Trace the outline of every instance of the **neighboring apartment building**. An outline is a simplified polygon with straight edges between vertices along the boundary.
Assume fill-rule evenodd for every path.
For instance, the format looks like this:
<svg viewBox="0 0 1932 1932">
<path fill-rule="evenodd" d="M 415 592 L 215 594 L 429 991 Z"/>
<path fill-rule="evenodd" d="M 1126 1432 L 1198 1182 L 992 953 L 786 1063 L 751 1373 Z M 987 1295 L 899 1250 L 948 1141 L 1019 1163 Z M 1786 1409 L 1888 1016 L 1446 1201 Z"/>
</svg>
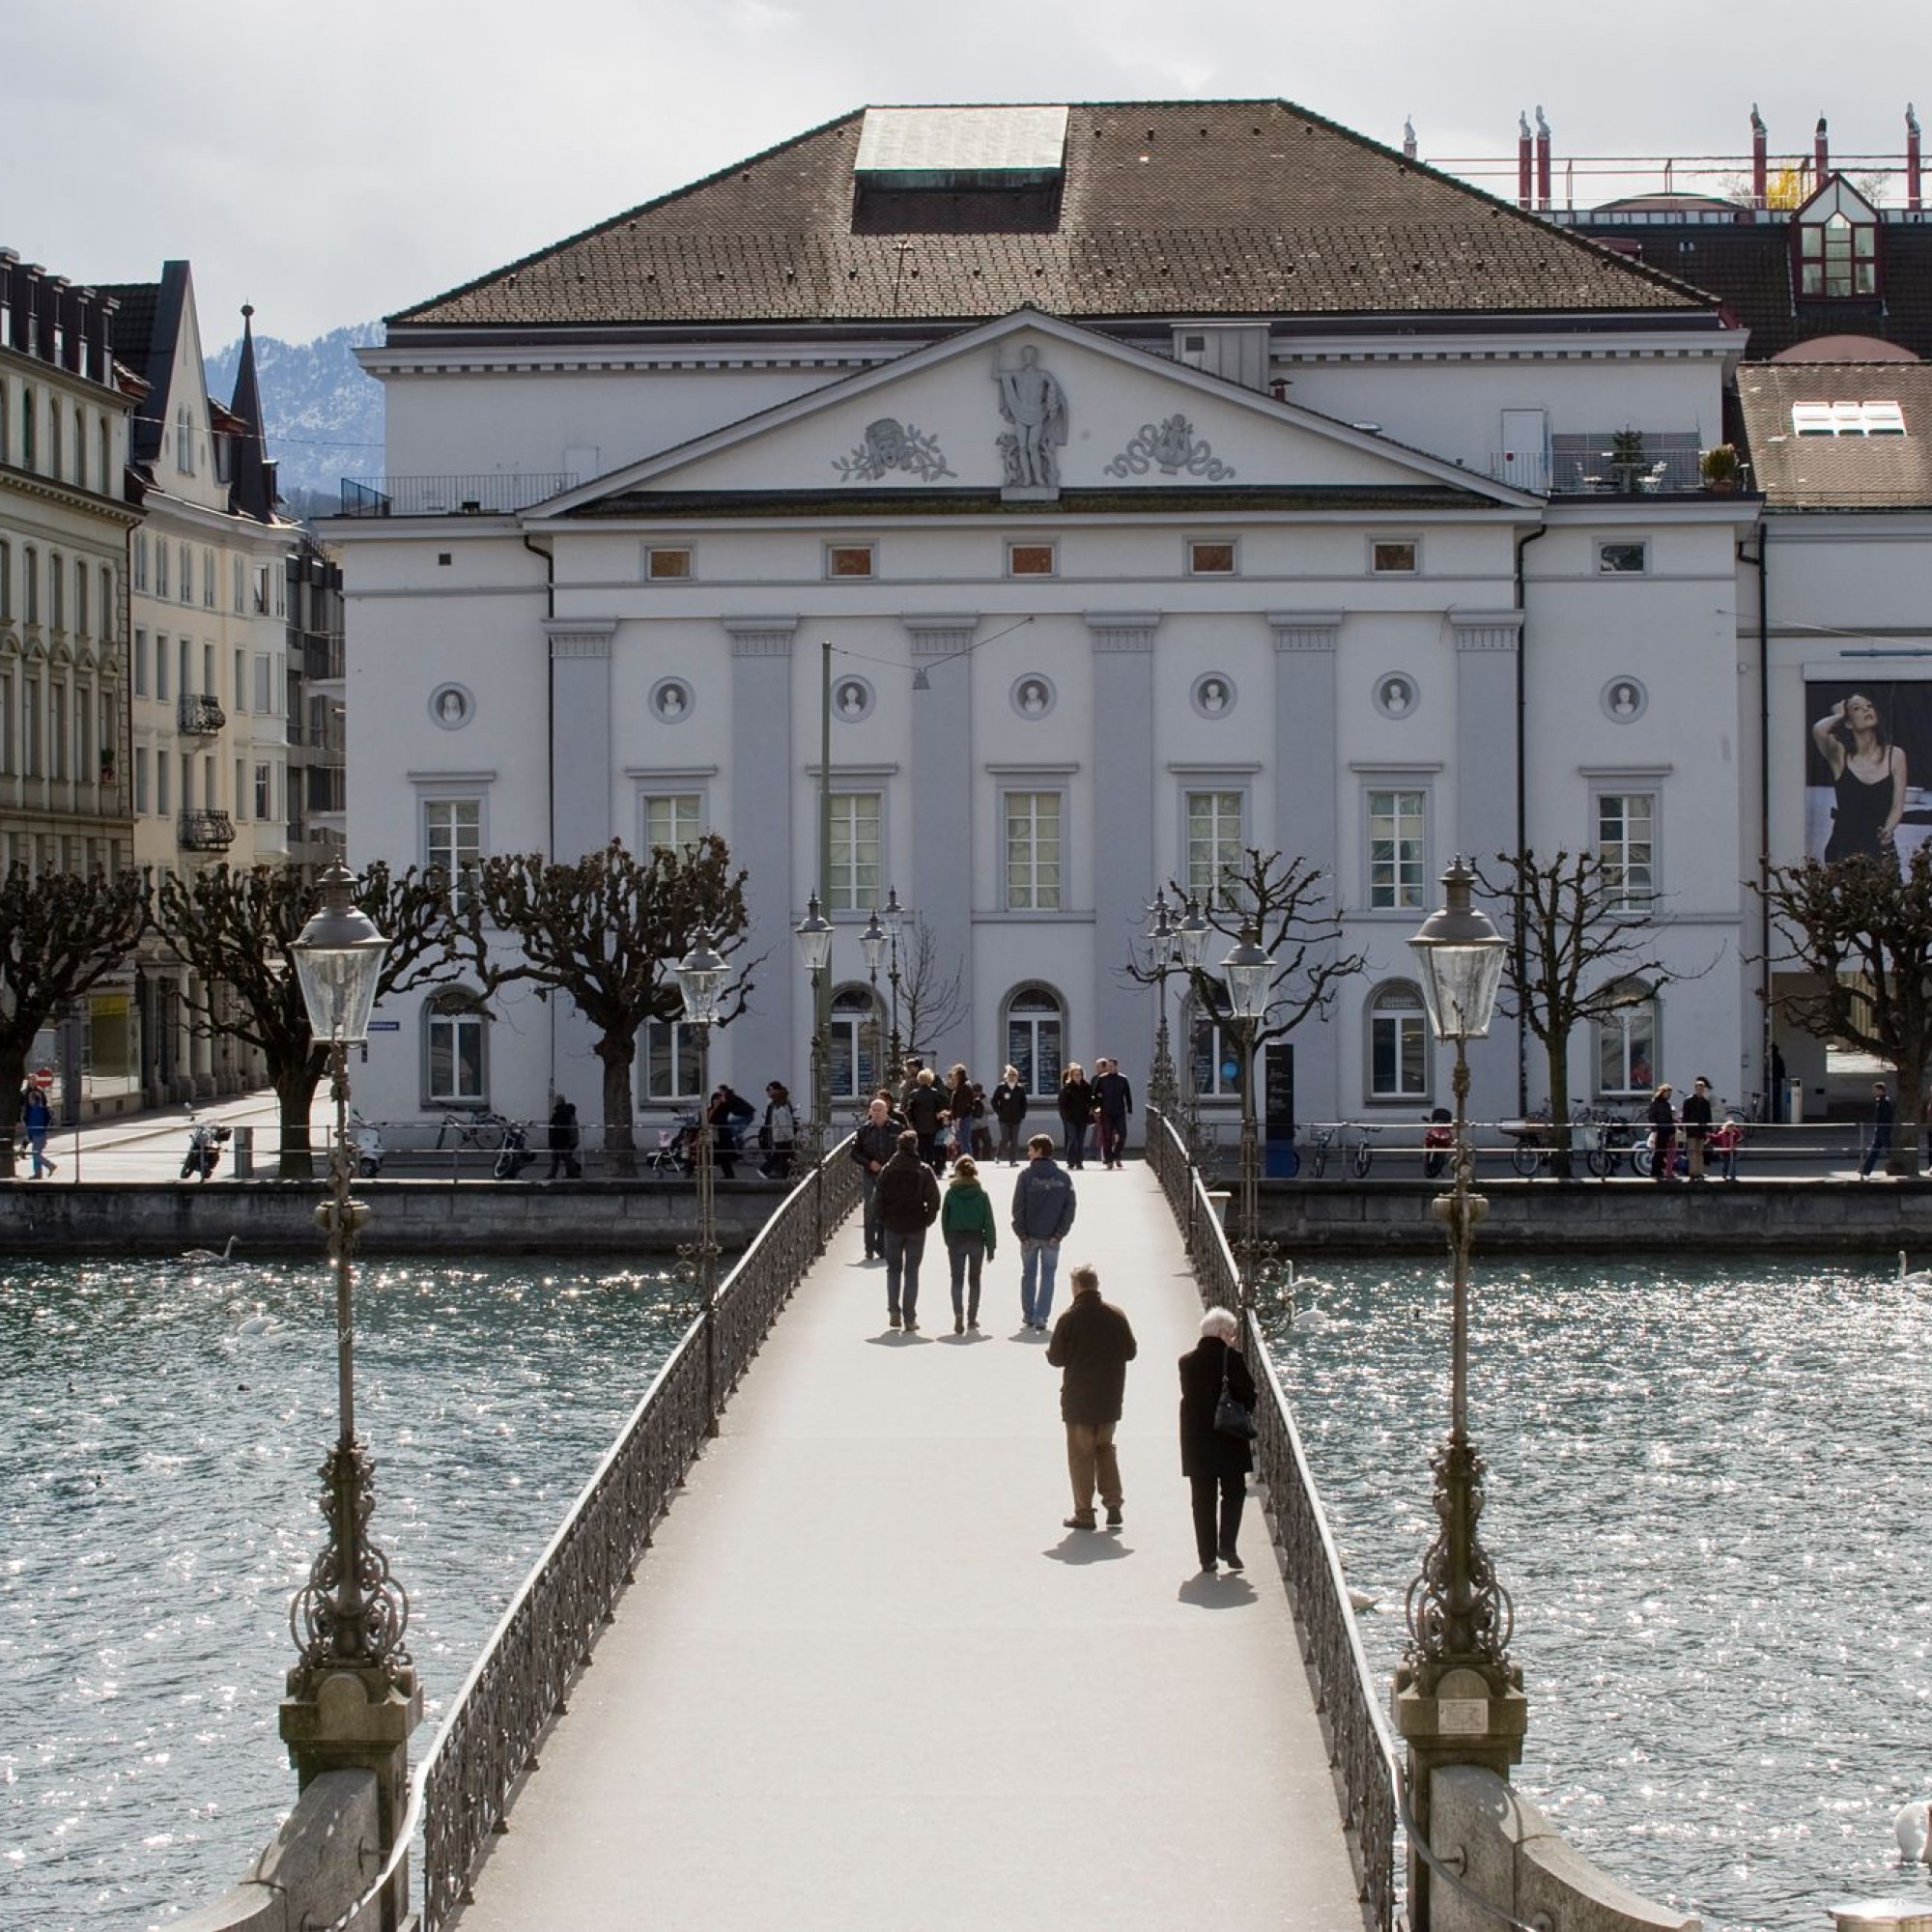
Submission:
<svg viewBox="0 0 1932 1932">
<path fill-rule="evenodd" d="M 140 517 L 127 491 L 128 417 L 133 404 L 114 366 L 113 298 L 71 283 L 0 248 L 0 868 L 113 872 L 135 863 L 128 768 L 128 681 L 126 579 L 128 532 Z M 61 1099 L 109 1110 L 138 1091 L 129 981 L 99 986 L 48 1053 L 62 1073 Z"/>
<path fill-rule="evenodd" d="M 856 944 L 869 911 L 895 886 L 963 977 L 967 1012 L 927 1049 L 989 1078 L 1013 1061 L 1046 1120 L 1061 1065 L 1111 1053 L 1145 1086 L 1155 997 L 1122 974 L 1158 887 L 1213 893 L 1244 845 L 1316 859 L 1369 968 L 1268 1072 L 1299 1119 L 1412 1122 L 1447 1094 L 1448 1064 L 1429 1042 L 1406 945 L 1457 852 L 1595 847 L 1617 865 L 1633 902 L 1667 907 L 1662 954 L 1685 978 L 1575 1046 L 1574 1093 L 1627 1103 L 1690 1054 L 1733 1096 L 1764 1084 L 1746 886 L 1758 845 L 1737 761 L 1752 696 L 1738 674 L 1738 552 L 1758 505 L 1701 487 L 1697 452 L 1719 440 L 1744 335 L 1709 294 L 1565 234 L 1284 101 L 864 109 L 399 316 L 362 361 L 385 385 L 389 480 L 328 527 L 346 569 L 349 686 L 358 699 L 348 830 L 352 862 L 469 864 L 485 852 L 670 843 L 716 829 L 750 870 L 753 1001 L 715 1044 L 716 1070 L 751 1092 L 775 1075 L 807 1092 L 810 1002 L 789 936 L 823 870 L 835 939 L 834 1089 L 849 1100 L 875 1078 L 889 1018 Z M 566 1003 L 447 991 L 396 1007 L 356 1085 L 371 1113 L 484 1103 L 536 1116 L 553 1087 L 594 1102 L 599 1069 Z M 1182 1072 L 1211 1112 L 1236 1106 L 1237 1057 L 1175 993 Z M 1478 1112 L 1510 1115 L 1543 1087 L 1504 1027 L 1472 1053 Z M 649 1109 L 695 1098 L 696 1074 L 679 1030 L 650 1029 L 637 1096 Z M 1613 488 L 1612 433 L 1643 432 L 1640 488 Z M 820 781 L 832 795 L 831 849 L 818 852 Z"/>
<path fill-rule="evenodd" d="M 131 539 L 129 572 L 131 642 L 130 784 L 134 859 L 159 875 L 223 863 L 238 868 L 287 857 L 287 564 L 294 528 L 276 518 L 272 465 L 265 457 L 248 312 L 233 407 L 209 397 L 189 264 L 169 261 L 158 283 L 116 285 L 115 352 L 148 385 L 133 436 L 132 461 L 144 486 L 144 521 Z M 259 1081 L 260 1068 L 225 1030 L 197 1034 L 188 1022 L 190 986 L 183 968 L 156 951 L 144 958 L 140 980 L 144 1084 L 154 1103 L 244 1091 Z"/>
<path fill-rule="evenodd" d="M 298 529 L 286 563 L 287 586 L 288 858 L 317 872 L 344 853 L 346 817 L 342 576 L 339 563 L 304 529 Z"/>
</svg>

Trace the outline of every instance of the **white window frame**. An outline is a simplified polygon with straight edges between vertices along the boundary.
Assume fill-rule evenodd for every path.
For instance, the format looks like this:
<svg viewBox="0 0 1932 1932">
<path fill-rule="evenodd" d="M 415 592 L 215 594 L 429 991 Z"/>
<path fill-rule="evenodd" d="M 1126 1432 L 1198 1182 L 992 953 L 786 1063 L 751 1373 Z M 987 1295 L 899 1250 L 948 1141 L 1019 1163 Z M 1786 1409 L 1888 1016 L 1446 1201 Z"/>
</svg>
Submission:
<svg viewBox="0 0 1932 1932">
<path fill-rule="evenodd" d="M 695 580 L 695 547 L 688 545 L 644 545 L 642 560 L 642 576 L 645 583 L 685 583 Z M 681 559 L 682 568 L 670 568 L 672 559 Z M 666 568 L 660 569 L 661 559 Z"/>
<path fill-rule="evenodd" d="M 1058 543 L 1052 540 L 1025 539 L 1009 539 L 1005 545 L 1006 575 L 1009 579 L 1033 580 L 1057 578 L 1059 574 L 1058 561 Z M 1046 565 L 1044 569 L 1020 570 L 1016 565 L 1016 556 L 1021 552 L 1045 554 Z"/>
<path fill-rule="evenodd" d="M 704 835 L 708 824 L 707 797 L 702 787 L 666 784 L 639 790 L 638 798 L 639 852 L 647 854 L 660 845 L 687 853 Z M 668 839 L 654 836 L 652 822 L 661 808 L 670 820 Z"/>
<path fill-rule="evenodd" d="M 1623 981 L 1640 989 L 1644 996 L 1591 1021 L 1591 1084 L 1599 1100 L 1625 1101 L 1652 1096 L 1660 1064 L 1660 1003 L 1655 989 L 1638 980 Z M 1608 1049 L 1616 1054 L 1618 1082 L 1604 1078 Z M 1647 1045 L 1647 1057 L 1636 1049 Z"/>
<path fill-rule="evenodd" d="M 467 807 L 475 809 L 475 867 L 488 856 L 488 795 L 486 786 L 451 782 L 443 784 L 418 787 L 417 809 L 420 862 L 425 869 L 444 865 L 453 910 L 466 910 L 469 895 L 462 855 L 464 847 L 451 817 L 451 836 L 442 837 L 441 820 Z"/>
<path fill-rule="evenodd" d="M 1186 575 L 1190 577 L 1216 578 L 1231 578 L 1239 576 L 1239 540 L 1234 537 L 1215 536 L 1211 537 L 1191 537 L 1186 540 L 1185 557 Z M 1204 563 L 1203 553 L 1227 551 L 1228 558 L 1226 565 Z"/>
<path fill-rule="evenodd" d="M 1363 1090 L 1368 1105 L 1427 1102 L 1433 1097 L 1434 1054 L 1426 1009 L 1419 987 L 1411 980 L 1396 977 L 1373 987 L 1365 1007 L 1367 1058 Z M 1379 1068 L 1385 1056 L 1394 1073 L 1393 1081 L 1382 1080 Z M 1387 1056 L 1381 1051 L 1386 1037 Z"/>
<path fill-rule="evenodd" d="M 1645 915 L 1654 905 L 1660 894 L 1658 832 L 1661 818 L 1662 795 L 1657 785 L 1633 782 L 1607 782 L 1593 787 L 1591 799 L 1592 848 L 1605 867 L 1605 909 L 1615 913 Z M 1637 800 L 1648 806 L 1648 825 L 1641 837 L 1632 835 L 1630 804 Z M 1605 838 L 1605 813 L 1614 802 L 1621 802 L 1622 832 L 1616 838 Z M 1643 858 L 1632 858 L 1632 848 L 1642 848 Z"/>
<path fill-rule="evenodd" d="M 677 1105 L 699 1102 L 703 1098 L 699 1078 L 699 1052 L 695 1029 L 683 1021 L 651 1019 L 642 1031 L 639 1076 L 644 1103 L 656 1105 Z M 668 1080 L 659 1080 L 660 1065 L 668 1071 Z"/>
<path fill-rule="evenodd" d="M 1650 545 L 1648 539 L 1597 539 L 1594 548 L 1597 575 L 1602 577 L 1639 576 L 1648 575 L 1650 571 Z M 1621 556 L 1634 552 L 1634 562 L 1621 560 Z"/>
<path fill-rule="evenodd" d="M 1388 777 L 1371 781 L 1363 787 L 1364 909 L 1370 912 L 1409 915 L 1425 910 L 1430 887 L 1430 824 L 1433 801 L 1429 785 L 1417 780 Z M 1377 856 L 1378 821 L 1388 821 L 1389 855 L 1382 861 Z M 1405 828 L 1408 799 L 1416 800 L 1412 854 L 1405 849 L 1409 839 Z M 1378 810 L 1378 800 L 1392 801 L 1386 812 Z"/>
<path fill-rule="evenodd" d="M 1241 858 L 1249 845 L 1250 805 L 1248 786 L 1222 781 L 1192 779 L 1183 787 L 1180 794 L 1180 869 L 1187 895 L 1199 898 L 1204 906 L 1233 907 L 1239 895 L 1234 882 L 1239 879 Z M 1197 860 L 1196 805 L 1211 801 L 1214 823 L 1208 828 L 1206 863 Z M 1232 843 L 1221 820 L 1223 805 L 1233 800 L 1235 820 Z"/>
<path fill-rule="evenodd" d="M 479 994 L 468 987 L 445 987 L 427 998 L 421 1009 L 421 1087 L 424 1109 L 487 1109 L 490 1095 L 490 1014 Z M 464 1041 L 473 1037 L 473 1052 L 465 1053 Z M 439 1079 L 440 1068 L 446 1068 L 453 1077 Z"/>
<path fill-rule="evenodd" d="M 1370 576 L 1417 578 L 1422 573 L 1422 541 L 1420 535 L 1393 532 L 1370 535 L 1367 541 L 1367 565 Z M 1382 554 L 1406 549 L 1409 560 L 1406 563 L 1394 560 L 1384 561 Z"/>
<path fill-rule="evenodd" d="M 830 1039 L 827 1063 L 828 1096 L 834 1101 L 864 1102 L 885 1081 L 886 1023 L 884 1005 L 870 984 L 850 982 L 834 987 L 830 1009 Z"/>
<path fill-rule="evenodd" d="M 886 795 L 883 789 L 855 787 L 831 791 L 831 838 L 827 861 L 828 916 L 840 913 L 861 914 L 874 906 L 881 897 L 886 871 L 884 852 Z M 865 826 L 867 803 L 870 807 L 869 858 Z"/>
<path fill-rule="evenodd" d="M 1215 1003 L 1191 990 L 1182 998 L 1180 1030 L 1181 1061 L 1179 1071 L 1183 1095 L 1206 1100 L 1239 1099 L 1244 1076 L 1244 1056 L 1231 1019 L 1215 1009 Z M 1205 1081 L 1200 1077 L 1204 1065 L 1208 1073 Z"/>
<path fill-rule="evenodd" d="M 1067 803 L 1065 790 L 1060 786 L 1013 784 L 1000 788 L 999 844 L 1002 904 L 1005 911 L 1028 913 L 1062 912 L 1066 905 Z M 1020 846 L 1015 845 L 1015 824 L 1024 830 Z M 1050 815 L 1050 828 L 1042 823 Z"/>
<path fill-rule="evenodd" d="M 827 542 L 823 550 L 823 575 L 827 582 L 849 582 L 876 581 L 879 574 L 878 545 L 873 541 Z M 867 567 L 863 571 L 840 571 L 835 566 L 840 554 L 854 554 L 865 553 Z"/>
</svg>

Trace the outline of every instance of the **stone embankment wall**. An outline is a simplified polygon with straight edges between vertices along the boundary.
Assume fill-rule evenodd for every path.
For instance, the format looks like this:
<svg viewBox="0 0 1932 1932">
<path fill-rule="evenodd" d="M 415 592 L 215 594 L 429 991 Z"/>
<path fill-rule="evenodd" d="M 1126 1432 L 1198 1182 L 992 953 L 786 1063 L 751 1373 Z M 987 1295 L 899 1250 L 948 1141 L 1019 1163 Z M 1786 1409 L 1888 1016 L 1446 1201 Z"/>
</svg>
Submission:
<svg viewBox="0 0 1932 1932">
<path fill-rule="evenodd" d="M 370 1180 L 356 1182 L 354 1195 L 372 1210 L 358 1252 L 369 1261 L 390 1255 L 558 1253 L 669 1255 L 698 1237 L 695 1184 L 688 1181 L 524 1183 L 520 1182 Z M 0 1248 L 14 1255 L 219 1253 L 233 1234 L 237 1258 L 323 1252 L 324 1242 L 313 1213 L 327 1192 L 322 1183 L 214 1181 L 204 1183 L 22 1183 L 0 1188 Z M 786 1183 L 735 1181 L 716 1189 L 718 1239 L 727 1252 L 745 1247 L 785 1197 Z"/>
</svg>

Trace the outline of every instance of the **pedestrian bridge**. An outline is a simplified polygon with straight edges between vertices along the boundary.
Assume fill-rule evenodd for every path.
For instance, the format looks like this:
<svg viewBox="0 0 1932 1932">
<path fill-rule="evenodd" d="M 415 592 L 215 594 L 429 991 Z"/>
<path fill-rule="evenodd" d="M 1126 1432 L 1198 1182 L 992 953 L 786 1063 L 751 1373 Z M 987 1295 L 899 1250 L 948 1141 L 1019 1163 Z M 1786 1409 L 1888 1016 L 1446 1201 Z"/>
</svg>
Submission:
<svg viewBox="0 0 1932 1932">
<path fill-rule="evenodd" d="M 1081 1176 L 1079 1218 L 1062 1265 L 1092 1260 L 1139 1340 L 1120 1436 L 1125 1528 L 1093 1535 L 1061 1528 L 1069 1501 L 1054 1372 L 1019 1321 L 1017 1246 L 1005 1244 L 989 1267 L 980 1335 L 953 1336 L 943 1249 L 930 1239 L 915 1336 L 888 1329 L 883 1264 L 866 1263 L 856 1214 L 833 1235 L 747 1373 L 636 1573 L 471 1881 L 462 1932 L 632 1931 L 639 1924 L 719 1927 L 1300 1927 L 1334 1932 L 1363 1918 L 1315 1695 L 1264 1520 L 1249 1512 L 1245 1576 L 1199 1577 L 1176 1438 L 1177 1357 L 1193 1343 L 1202 1303 L 1176 1221 L 1150 1168 Z M 997 1207 L 1009 1177 L 990 1172 Z"/>
</svg>

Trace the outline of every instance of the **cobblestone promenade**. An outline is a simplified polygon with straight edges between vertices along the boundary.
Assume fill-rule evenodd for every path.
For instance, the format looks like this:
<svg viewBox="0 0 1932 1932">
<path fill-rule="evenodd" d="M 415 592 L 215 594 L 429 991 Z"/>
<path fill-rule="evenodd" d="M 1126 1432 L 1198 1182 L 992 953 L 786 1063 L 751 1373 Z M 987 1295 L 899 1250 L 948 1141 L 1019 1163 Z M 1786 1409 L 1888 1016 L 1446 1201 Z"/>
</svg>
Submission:
<svg viewBox="0 0 1932 1932">
<path fill-rule="evenodd" d="M 1087 1169 L 1054 1311 L 1065 1307 L 1066 1267 L 1091 1259 L 1139 1337 L 1121 1435 L 1125 1529 L 1089 1534 L 1062 1530 L 1069 1505 L 1054 1372 L 1019 1323 L 1016 1248 L 1007 1239 L 989 1269 L 980 1337 L 954 1338 L 940 1243 L 931 1237 L 915 1337 L 887 1330 L 883 1266 L 866 1264 L 855 1215 L 782 1318 L 669 1516 L 476 1882 L 460 1932 L 634 1932 L 634 1928 L 1094 1928 L 1264 1927 L 1344 1932 L 1361 1921 L 1332 1787 L 1282 1587 L 1256 1510 L 1243 1527 L 1246 1577 L 1198 1577 L 1176 1440 L 1177 1358 L 1194 1340 L 1200 1306 L 1155 1181 L 1136 1163 L 1119 1174 Z M 995 1167 L 986 1174 L 1004 1228 L 1012 1175 Z"/>
</svg>

